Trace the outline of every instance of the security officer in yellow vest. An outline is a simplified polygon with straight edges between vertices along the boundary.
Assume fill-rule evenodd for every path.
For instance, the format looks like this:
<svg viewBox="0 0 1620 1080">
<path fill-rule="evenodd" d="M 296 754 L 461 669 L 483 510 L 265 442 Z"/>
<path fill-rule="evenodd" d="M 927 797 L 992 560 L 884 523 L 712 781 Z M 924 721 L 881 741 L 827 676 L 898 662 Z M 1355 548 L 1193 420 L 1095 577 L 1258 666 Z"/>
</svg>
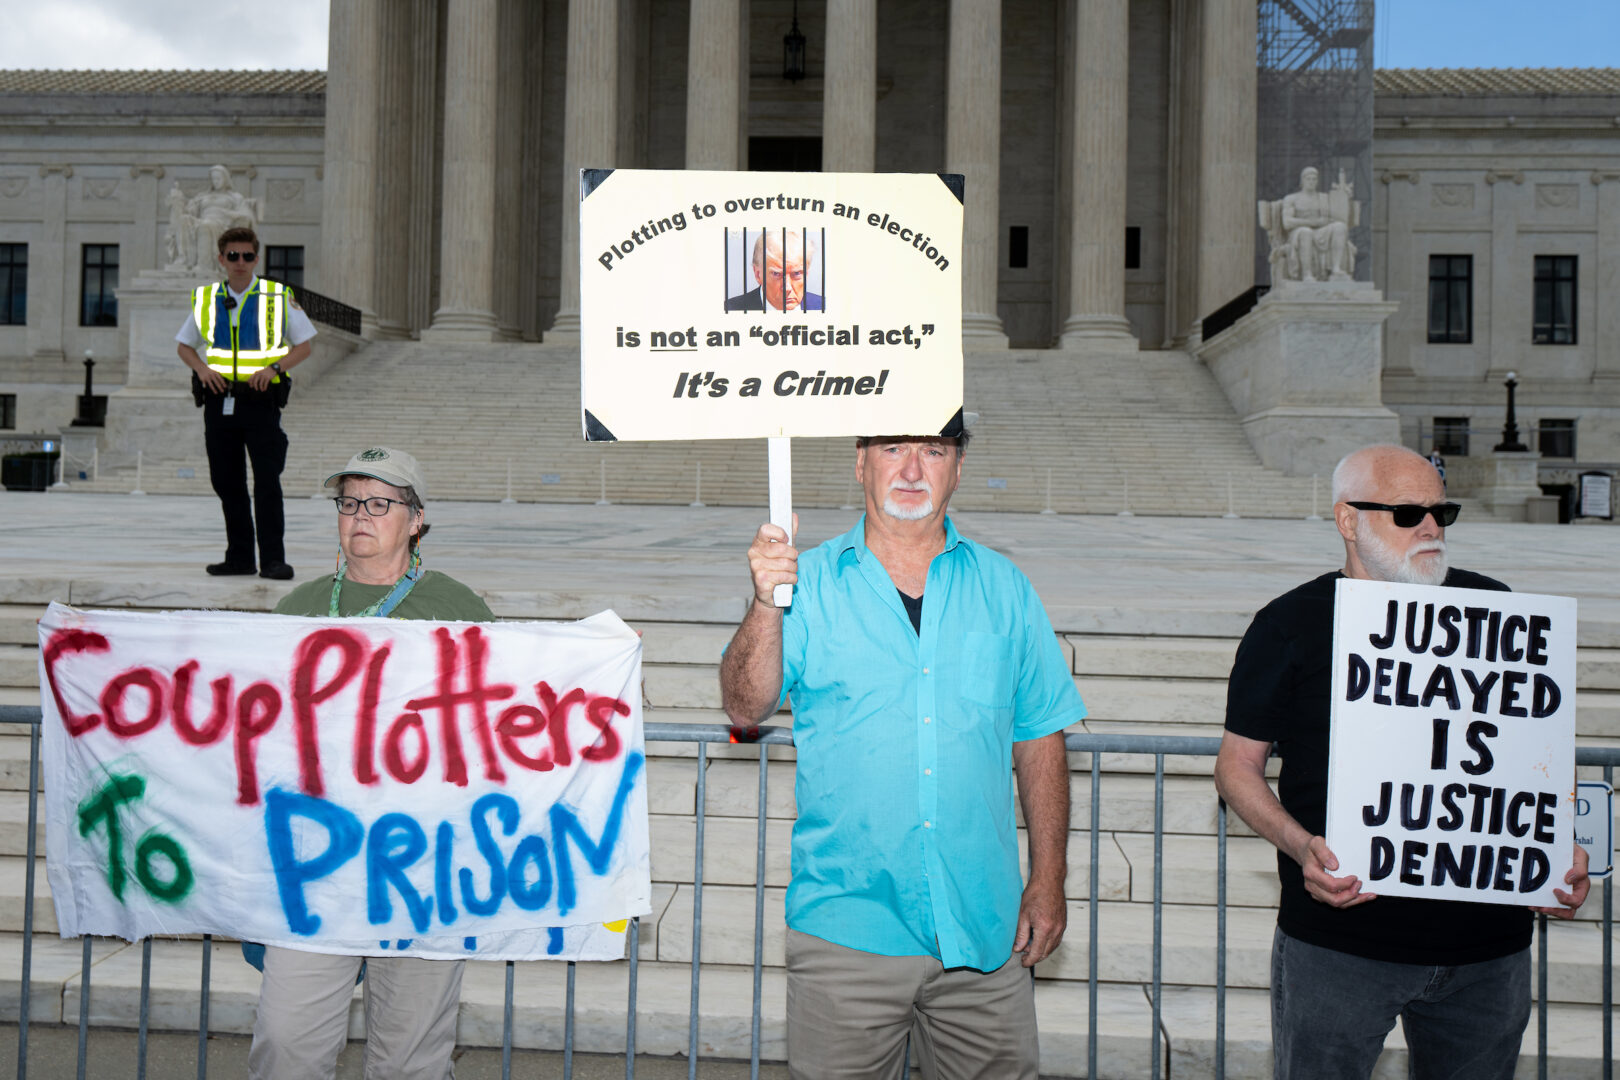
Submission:
<svg viewBox="0 0 1620 1080">
<path fill-rule="evenodd" d="M 254 230 L 239 227 L 224 231 L 218 239 L 219 261 L 226 280 L 194 289 L 190 314 L 176 335 L 179 356 L 194 373 L 194 389 L 204 410 L 206 448 L 213 488 L 221 500 L 228 534 L 224 561 L 206 566 L 209 575 L 258 575 L 277 580 L 291 579 L 295 572 L 286 562 L 283 541 L 284 513 L 280 480 L 289 443 L 279 424 L 279 412 L 286 399 L 286 373 L 309 355 L 316 331 L 287 286 L 255 276 L 260 244 Z M 253 498 L 250 506 L 245 467 L 251 459 L 254 479 Z M 254 558 L 254 513 L 257 517 L 258 564 Z"/>
</svg>

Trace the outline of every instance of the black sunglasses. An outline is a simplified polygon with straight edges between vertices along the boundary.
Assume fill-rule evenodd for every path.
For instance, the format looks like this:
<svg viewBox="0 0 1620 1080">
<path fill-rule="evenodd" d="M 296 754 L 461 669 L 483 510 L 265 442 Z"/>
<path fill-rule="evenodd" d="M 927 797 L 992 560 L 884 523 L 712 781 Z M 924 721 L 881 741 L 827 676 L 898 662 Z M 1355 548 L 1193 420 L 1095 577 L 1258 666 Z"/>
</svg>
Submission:
<svg viewBox="0 0 1620 1080">
<path fill-rule="evenodd" d="M 1382 511 L 1391 511 L 1393 523 L 1400 528 L 1407 529 L 1417 527 L 1426 515 L 1432 515 L 1439 527 L 1450 527 L 1457 518 L 1461 508 L 1458 503 L 1444 502 L 1427 506 L 1419 504 L 1406 504 L 1394 505 L 1372 502 L 1350 501 L 1346 504 L 1359 510 Z"/>
<path fill-rule="evenodd" d="M 250 263 L 256 261 L 258 257 L 257 252 L 249 252 L 229 251 L 224 253 L 224 258 L 230 262 L 245 261 Z"/>
</svg>

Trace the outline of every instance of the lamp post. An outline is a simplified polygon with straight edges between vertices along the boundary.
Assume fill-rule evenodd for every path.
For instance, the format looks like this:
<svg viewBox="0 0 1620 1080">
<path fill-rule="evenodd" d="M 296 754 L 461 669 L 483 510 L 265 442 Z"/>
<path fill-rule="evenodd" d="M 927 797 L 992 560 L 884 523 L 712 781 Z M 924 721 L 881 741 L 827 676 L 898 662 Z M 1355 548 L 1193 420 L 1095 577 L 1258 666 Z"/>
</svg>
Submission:
<svg viewBox="0 0 1620 1080">
<path fill-rule="evenodd" d="M 93 369 L 95 365 L 91 349 L 86 349 L 84 362 L 85 370 L 84 392 L 79 401 L 77 414 L 70 426 L 100 426 L 104 420 L 98 416 L 93 388 Z"/>
<path fill-rule="evenodd" d="M 1509 371 L 1504 383 L 1507 393 L 1506 415 L 1502 436 L 1502 441 L 1492 448 L 1497 452 L 1528 452 L 1529 447 L 1520 441 L 1516 417 L 1515 394 L 1518 383 L 1516 371 Z"/>
<path fill-rule="evenodd" d="M 784 65 L 783 78 L 791 82 L 796 82 L 805 78 L 806 38 L 800 30 L 797 21 L 797 0 L 795 0 L 792 26 L 790 32 L 784 36 Z"/>
</svg>

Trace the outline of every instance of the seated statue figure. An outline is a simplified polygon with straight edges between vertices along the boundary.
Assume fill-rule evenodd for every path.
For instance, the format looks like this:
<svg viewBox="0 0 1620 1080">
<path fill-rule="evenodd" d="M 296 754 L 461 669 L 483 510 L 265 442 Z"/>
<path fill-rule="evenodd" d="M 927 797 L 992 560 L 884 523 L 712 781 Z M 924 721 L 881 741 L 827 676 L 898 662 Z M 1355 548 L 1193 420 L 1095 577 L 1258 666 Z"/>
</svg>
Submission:
<svg viewBox="0 0 1620 1080">
<path fill-rule="evenodd" d="M 1356 248 L 1349 238 L 1349 230 L 1359 223 L 1360 204 L 1352 198 L 1353 187 L 1342 174 L 1329 192 L 1319 191 L 1319 171 L 1311 166 L 1301 171 L 1301 189 L 1276 201 L 1259 203 L 1260 224 L 1268 233 L 1273 284 L 1289 281 L 1344 281 L 1353 279 Z"/>
<path fill-rule="evenodd" d="M 206 273 L 212 272 L 215 262 L 217 240 L 220 234 L 233 227 L 255 228 L 261 218 L 259 200 L 247 197 L 234 190 L 229 170 L 225 166 L 217 165 L 210 169 L 211 187 L 191 198 L 186 207 L 186 214 L 190 218 L 189 229 L 194 238 L 194 246 L 187 252 L 190 256 L 188 267 Z"/>
</svg>

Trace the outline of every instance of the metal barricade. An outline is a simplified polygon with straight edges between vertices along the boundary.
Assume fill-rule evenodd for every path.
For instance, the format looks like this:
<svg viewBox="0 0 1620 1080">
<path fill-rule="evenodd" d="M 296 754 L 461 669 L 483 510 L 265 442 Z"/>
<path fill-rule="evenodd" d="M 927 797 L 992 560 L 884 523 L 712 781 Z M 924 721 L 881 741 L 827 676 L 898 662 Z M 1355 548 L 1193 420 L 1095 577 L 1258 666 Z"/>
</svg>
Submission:
<svg viewBox="0 0 1620 1080">
<path fill-rule="evenodd" d="M 1150 755 L 1154 762 L 1154 814 L 1151 993 L 1151 1076 L 1163 1075 L 1163 891 L 1166 758 L 1173 756 L 1214 756 L 1221 740 L 1209 737 L 1071 734 L 1065 740 L 1068 751 L 1090 753 L 1089 834 L 1088 1077 L 1098 1076 L 1100 855 L 1102 754 Z M 701 1022 L 700 995 L 708 744 L 730 742 L 728 728 L 718 725 L 650 723 L 645 726 L 646 743 L 696 743 L 695 831 L 688 1051 L 688 1076 L 694 1080 L 698 1073 Z M 37 707 L 0 706 L 0 724 L 30 724 L 30 748 L 27 855 L 17 1066 L 19 1080 L 27 1077 L 34 882 L 38 812 L 41 712 Z M 765 726 L 758 740 L 758 784 L 750 1057 L 750 1076 L 757 1080 L 761 1066 L 765 875 L 769 747 L 793 745 L 790 728 Z M 1227 809 L 1222 802 L 1217 815 L 1217 881 L 1214 1070 L 1216 1080 L 1225 1080 L 1227 920 Z M 1602 883 L 1602 1077 L 1613 1080 L 1613 876 Z M 628 936 L 625 1065 L 627 1080 L 635 1077 L 639 920 L 631 920 Z M 1537 916 L 1538 981 L 1537 1002 L 1538 1076 L 1548 1076 L 1548 1032 L 1546 916 Z M 78 1077 L 86 1076 L 90 1026 L 92 939 L 83 938 L 78 1019 Z M 206 1080 L 212 937 L 202 937 L 199 995 L 197 1077 Z M 143 939 L 136 1076 L 145 1079 L 150 1008 L 151 938 Z M 512 1070 L 515 962 L 505 963 L 501 1076 L 507 1080 Z M 575 1043 L 575 963 L 567 962 L 562 1076 L 572 1078 Z M 1605 779 L 1612 784 L 1620 748 L 1579 748 L 1577 765 L 1602 767 Z"/>
</svg>

